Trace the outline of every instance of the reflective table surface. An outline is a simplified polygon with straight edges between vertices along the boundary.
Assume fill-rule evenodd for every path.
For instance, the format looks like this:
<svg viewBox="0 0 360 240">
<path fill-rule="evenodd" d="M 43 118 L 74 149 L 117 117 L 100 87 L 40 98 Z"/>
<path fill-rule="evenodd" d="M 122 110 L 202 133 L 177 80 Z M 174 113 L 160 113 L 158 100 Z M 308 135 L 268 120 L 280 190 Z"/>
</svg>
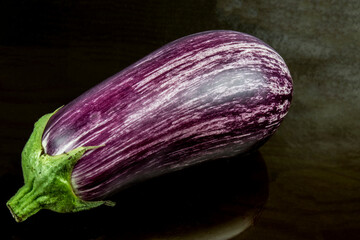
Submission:
<svg viewBox="0 0 360 240">
<path fill-rule="evenodd" d="M 297 1 L 233 0 L 129 1 L 16 1 L 4 0 L 0 5 L 0 142 L 0 201 L 1 239 L 168 239 L 307 240 L 360 239 L 360 113 L 360 74 L 359 70 L 360 28 L 360 1 Z M 70 214 L 59 214 L 44 210 L 22 223 L 15 223 L 4 203 L 22 186 L 21 151 L 31 133 L 34 122 L 41 116 L 65 104 L 103 80 L 128 66 L 168 42 L 189 34 L 210 29 L 231 29 L 251 34 L 267 42 L 283 57 L 289 68 L 294 82 L 294 95 L 290 111 L 274 136 L 256 152 L 250 155 L 218 160 L 133 185 L 114 196 L 116 207 L 102 207 L 89 211 Z"/>
</svg>

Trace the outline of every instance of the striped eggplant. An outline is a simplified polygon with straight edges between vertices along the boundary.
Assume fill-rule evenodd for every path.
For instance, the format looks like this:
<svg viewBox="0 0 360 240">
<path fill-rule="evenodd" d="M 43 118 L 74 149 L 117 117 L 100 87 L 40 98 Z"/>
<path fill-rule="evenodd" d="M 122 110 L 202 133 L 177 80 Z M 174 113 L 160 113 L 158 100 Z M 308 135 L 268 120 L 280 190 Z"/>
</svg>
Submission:
<svg viewBox="0 0 360 240">
<path fill-rule="evenodd" d="M 73 212 L 92 208 L 104 204 L 112 205 L 114 203 L 104 200 L 112 194 L 132 183 L 209 160 L 232 156 L 248 152 L 259 147 L 273 134 L 288 111 L 292 97 L 292 80 L 285 62 L 275 50 L 257 38 L 240 32 L 223 30 L 218 30 L 199 33 L 184 37 L 166 45 L 91 89 L 60 109 L 39 119 L 35 125 L 34 130 L 22 153 L 22 167 L 25 184 L 7 204 L 16 220 L 21 222 L 41 209 L 48 209 L 58 212 Z"/>
</svg>

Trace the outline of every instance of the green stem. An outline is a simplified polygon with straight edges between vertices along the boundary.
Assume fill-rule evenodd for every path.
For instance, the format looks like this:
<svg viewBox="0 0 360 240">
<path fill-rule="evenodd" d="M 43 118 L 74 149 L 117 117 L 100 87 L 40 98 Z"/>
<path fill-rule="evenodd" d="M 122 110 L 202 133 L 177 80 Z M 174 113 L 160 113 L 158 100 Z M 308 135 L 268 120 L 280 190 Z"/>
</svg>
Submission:
<svg viewBox="0 0 360 240">
<path fill-rule="evenodd" d="M 113 206 L 114 203 L 107 201 L 85 201 L 76 196 L 71 185 L 71 174 L 74 166 L 86 151 L 93 150 L 99 146 L 80 147 L 64 154 L 52 156 L 45 154 L 42 148 L 41 139 L 43 132 L 48 121 L 54 113 L 45 115 L 35 124 L 34 130 L 22 153 L 22 165 L 25 185 L 6 203 L 16 221 L 21 222 L 42 209 L 50 209 L 50 210 L 63 213 L 68 212 L 73 212 L 85 210 L 99 206 L 103 204 Z"/>
<path fill-rule="evenodd" d="M 25 185 L 21 188 L 20 188 L 16 195 L 10 199 L 7 203 L 8 208 L 9 208 L 12 215 L 18 223 L 26 219 L 27 217 L 32 215 L 36 213 L 40 210 L 41 210 L 41 202 L 39 201 L 33 201 L 37 198 L 39 198 L 39 193 L 35 191 L 30 186 L 26 185 Z"/>
</svg>

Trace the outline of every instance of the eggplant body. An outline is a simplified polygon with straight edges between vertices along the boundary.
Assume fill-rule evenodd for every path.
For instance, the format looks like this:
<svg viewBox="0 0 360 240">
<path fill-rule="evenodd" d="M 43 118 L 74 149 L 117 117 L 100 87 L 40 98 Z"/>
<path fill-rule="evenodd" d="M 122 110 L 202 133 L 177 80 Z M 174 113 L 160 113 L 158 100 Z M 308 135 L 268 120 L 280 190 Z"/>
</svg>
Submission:
<svg viewBox="0 0 360 240">
<path fill-rule="evenodd" d="M 288 69 L 284 61 L 278 53 L 262 41 L 252 36 L 234 31 L 219 30 L 199 33 L 182 38 L 166 45 L 91 89 L 68 104 L 51 117 L 45 129 L 42 140 L 45 153 L 51 155 L 63 154 L 81 146 L 104 146 L 84 154 L 74 167 L 71 180 L 75 193 L 84 200 L 102 199 L 128 184 L 137 180 L 175 170 L 204 161 L 244 153 L 256 148 L 273 134 L 288 111 L 292 95 L 292 80 Z"/>
</svg>

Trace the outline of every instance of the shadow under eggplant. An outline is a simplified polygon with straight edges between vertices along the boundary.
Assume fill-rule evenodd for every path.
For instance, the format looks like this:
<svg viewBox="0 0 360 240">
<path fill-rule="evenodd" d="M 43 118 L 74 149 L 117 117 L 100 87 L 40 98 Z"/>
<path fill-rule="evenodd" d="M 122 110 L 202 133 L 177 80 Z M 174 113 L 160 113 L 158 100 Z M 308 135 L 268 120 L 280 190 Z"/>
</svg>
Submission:
<svg viewBox="0 0 360 240">
<path fill-rule="evenodd" d="M 9 235 L 12 239 L 28 239 L 32 237 L 39 239 L 144 239 L 202 239 L 206 240 L 219 239 L 230 239 L 238 235 L 252 225 L 259 215 L 268 197 L 268 176 L 266 166 L 259 151 L 247 155 L 243 155 L 211 161 L 158 177 L 139 183 L 120 192 L 111 199 L 116 202 L 116 207 L 109 207 L 103 206 L 89 211 L 67 214 L 60 214 L 48 211 L 41 211 L 29 220 L 23 223 L 10 223 L 8 227 Z"/>
</svg>

